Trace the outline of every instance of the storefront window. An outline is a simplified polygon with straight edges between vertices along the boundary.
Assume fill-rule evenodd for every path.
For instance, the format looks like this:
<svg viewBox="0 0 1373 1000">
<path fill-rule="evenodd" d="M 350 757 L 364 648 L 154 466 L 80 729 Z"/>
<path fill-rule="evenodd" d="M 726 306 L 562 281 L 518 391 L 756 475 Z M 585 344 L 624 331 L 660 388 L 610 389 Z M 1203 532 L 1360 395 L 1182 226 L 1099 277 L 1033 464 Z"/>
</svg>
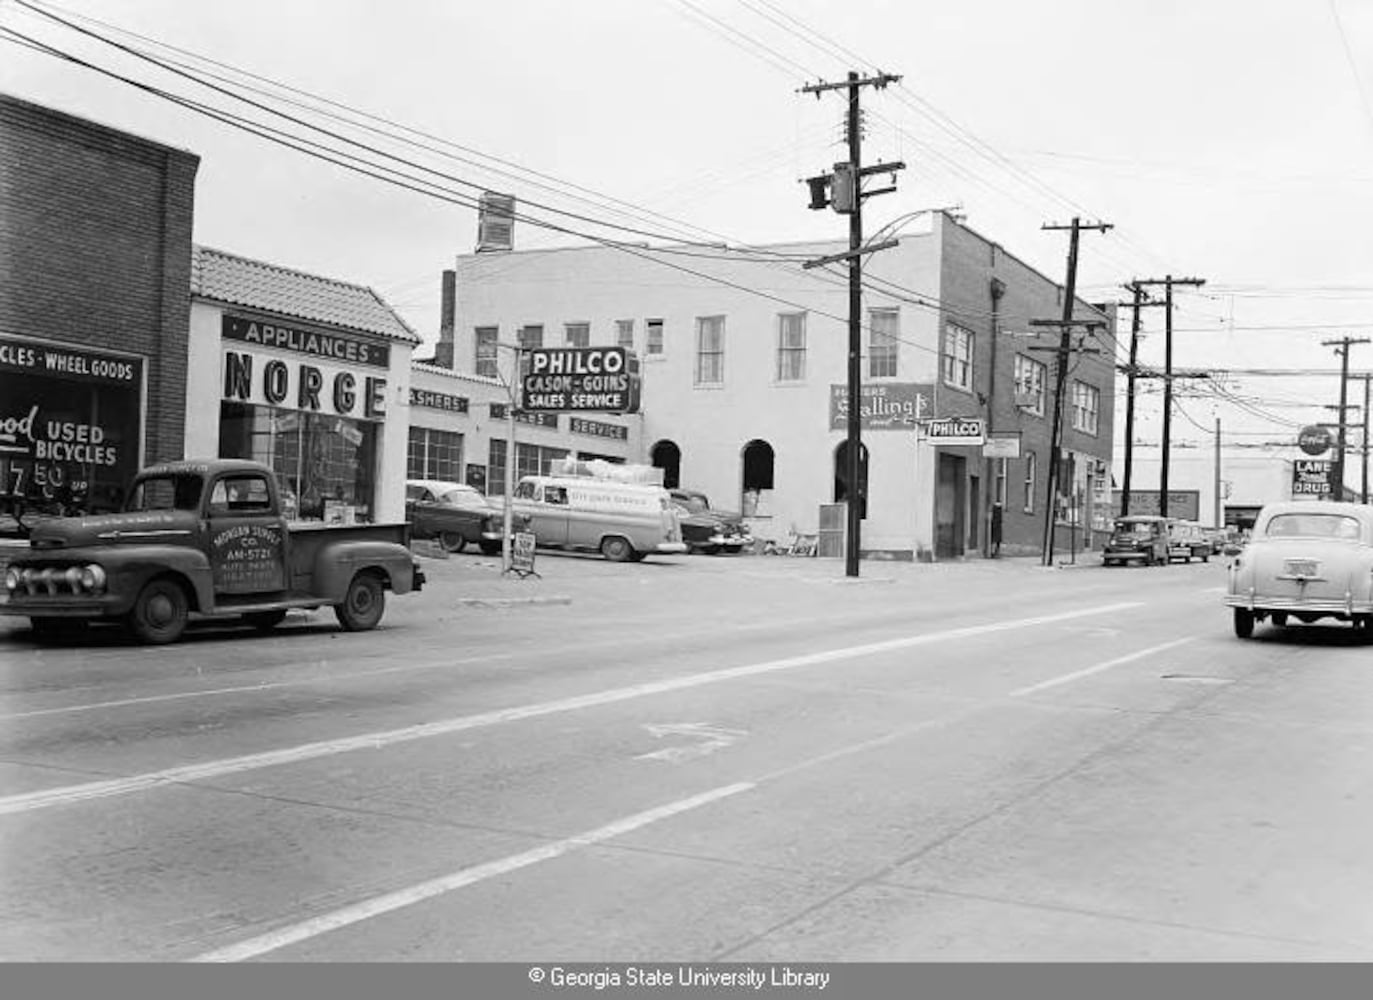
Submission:
<svg viewBox="0 0 1373 1000">
<path fill-rule="evenodd" d="M 420 427 L 411 427 L 409 433 L 407 459 L 407 478 L 462 482 L 463 456 L 462 451 L 463 437 L 460 433 Z"/>
<path fill-rule="evenodd" d="M 287 515 L 306 520 L 346 523 L 372 521 L 375 507 L 375 472 L 379 424 L 345 417 L 226 401 L 221 403 L 219 456 L 250 459 L 269 465 L 275 471 Z"/>
<path fill-rule="evenodd" d="M 0 336 L 0 535 L 23 534 L 19 519 L 31 514 L 80 514 L 120 509 L 123 490 L 139 468 L 142 417 L 143 363 L 141 359 Z"/>
<path fill-rule="evenodd" d="M 515 480 L 532 475 L 548 475 L 554 462 L 566 458 L 569 453 L 567 449 L 516 443 L 516 455 Z M 488 495 L 504 495 L 506 441 L 494 438 L 490 443 L 488 475 Z"/>
</svg>

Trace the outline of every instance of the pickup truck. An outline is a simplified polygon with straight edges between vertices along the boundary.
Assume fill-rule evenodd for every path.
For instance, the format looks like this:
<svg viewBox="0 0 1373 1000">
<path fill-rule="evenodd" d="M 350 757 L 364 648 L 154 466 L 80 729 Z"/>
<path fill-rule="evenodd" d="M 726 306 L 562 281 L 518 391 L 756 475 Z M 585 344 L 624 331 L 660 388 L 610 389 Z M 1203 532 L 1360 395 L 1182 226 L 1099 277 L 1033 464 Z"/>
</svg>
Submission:
<svg viewBox="0 0 1373 1000">
<path fill-rule="evenodd" d="M 247 460 L 209 459 L 172 462 L 147 468 L 135 476 L 123 512 L 92 516 L 55 518 L 33 525 L 27 550 L 11 561 L 3 577 L 7 601 L 0 603 L 0 614 L 28 616 L 39 639 L 55 636 L 68 627 L 99 620 L 119 620 L 137 639 L 153 645 L 179 640 L 191 616 L 238 619 L 267 632 L 283 621 L 288 609 L 332 606 L 343 629 L 355 631 L 375 628 L 384 613 L 386 589 L 398 594 L 421 590 L 425 577 L 409 548 L 409 525 L 389 524 L 332 526 L 290 522 L 283 516 L 276 478 L 269 466 Z"/>
</svg>

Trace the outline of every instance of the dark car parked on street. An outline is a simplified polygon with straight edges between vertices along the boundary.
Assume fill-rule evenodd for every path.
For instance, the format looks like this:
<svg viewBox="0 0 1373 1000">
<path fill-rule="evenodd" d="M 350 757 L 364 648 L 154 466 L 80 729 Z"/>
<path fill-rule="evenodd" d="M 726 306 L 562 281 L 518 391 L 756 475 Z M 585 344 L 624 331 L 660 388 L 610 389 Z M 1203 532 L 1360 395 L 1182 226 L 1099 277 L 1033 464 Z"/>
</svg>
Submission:
<svg viewBox="0 0 1373 1000">
<path fill-rule="evenodd" d="M 462 552 L 469 543 L 477 545 L 484 554 L 495 555 L 501 551 L 503 534 L 503 508 L 490 500 L 474 487 L 456 482 L 432 480 L 408 480 L 406 486 L 406 519 L 411 523 L 413 538 L 436 540 L 446 552 Z M 512 532 L 528 531 L 528 515 L 512 513 Z"/>
<path fill-rule="evenodd" d="M 714 554 L 722 552 L 737 553 L 752 544 L 753 540 L 745 525 L 741 513 L 713 509 L 706 494 L 700 491 L 673 487 L 669 492 L 673 502 L 681 512 L 682 538 L 691 552 Z"/>
</svg>

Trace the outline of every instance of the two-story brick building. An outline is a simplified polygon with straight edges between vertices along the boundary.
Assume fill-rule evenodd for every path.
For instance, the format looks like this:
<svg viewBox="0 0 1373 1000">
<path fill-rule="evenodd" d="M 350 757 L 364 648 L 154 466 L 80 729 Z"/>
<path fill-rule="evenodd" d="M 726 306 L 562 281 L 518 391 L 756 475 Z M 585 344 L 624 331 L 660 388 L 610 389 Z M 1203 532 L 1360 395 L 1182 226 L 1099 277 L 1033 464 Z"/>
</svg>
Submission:
<svg viewBox="0 0 1373 1000">
<path fill-rule="evenodd" d="M 188 294 L 195 178 L 199 162 L 196 155 L 0 94 L 0 492 L 36 507 L 68 502 L 92 511 L 113 508 L 128 477 L 143 464 L 182 456 L 186 410 Z"/>
<path fill-rule="evenodd" d="M 642 455 L 629 457 L 661 466 L 667 482 L 705 489 L 719 506 L 742 508 L 762 538 L 818 531 L 822 507 L 858 494 L 864 504 L 864 555 L 923 559 L 954 558 L 986 550 L 993 503 L 999 503 L 1003 553 L 1039 552 L 1044 527 L 1056 330 L 1040 333 L 1029 321 L 1062 316 L 1061 287 L 963 224 L 938 213 L 923 232 L 902 236 L 898 247 L 871 255 L 865 268 L 863 315 L 862 481 L 854 492 L 846 480 L 847 283 L 842 269 L 803 271 L 800 262 L 843 251 L 837 243 L 776 245 L 745 255 L 700 246 L 618 249 L 602 247 L 472 254 L 457 260 L 457 308 L 451 342 L 439 348 L 458 371 L 490 373 L 498 365 L 498 342 L 538 346 L 618 344 L 633 348 L 642 364 Z M 1065 383 L 1060 514 L 1078 526 L 1107 513 L 1092 510 L 1111 459 L 1114 317 L 1079 300 L 1073 316 L 1106 324 L 1094 341 L 1103 353 L 1074 352 Z M 988 458 L 983 447 L 940 444 L 925 432 L 929 417 L 981 417 L 1005 458 Z M 1056 541 L 1065 549 L 1074 541 L 1065 530 Z"/>
</svg>

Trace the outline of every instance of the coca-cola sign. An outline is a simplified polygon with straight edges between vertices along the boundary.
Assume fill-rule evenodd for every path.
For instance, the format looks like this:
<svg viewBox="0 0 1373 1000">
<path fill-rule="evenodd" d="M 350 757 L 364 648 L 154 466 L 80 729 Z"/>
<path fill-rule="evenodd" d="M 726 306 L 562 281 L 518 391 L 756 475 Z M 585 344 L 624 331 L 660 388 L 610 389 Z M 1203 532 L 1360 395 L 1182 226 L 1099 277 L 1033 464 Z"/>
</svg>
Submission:
<svg viewBox="0 0 1373 1000">
<path fill-rule="evenodd" d="M 1324 454 L 1329 451 L 1333 443 L 1332 436 L 1327 428 L 1317 425 L 1309 425 L 1302 428 L 1298 437 L 1298 445 L 1301 451 L 1308 455 L 1317 456 Z"/>
</svg>

